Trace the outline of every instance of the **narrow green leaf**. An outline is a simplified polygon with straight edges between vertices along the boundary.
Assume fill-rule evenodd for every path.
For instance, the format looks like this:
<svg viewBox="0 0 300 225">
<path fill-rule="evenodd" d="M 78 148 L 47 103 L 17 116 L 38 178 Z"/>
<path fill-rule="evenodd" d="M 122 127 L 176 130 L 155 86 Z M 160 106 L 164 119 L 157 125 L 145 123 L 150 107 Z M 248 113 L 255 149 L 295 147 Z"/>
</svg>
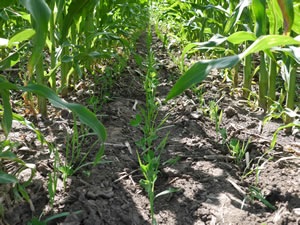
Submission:
<svg viewBox="0 0 300 225">
<path fill-rule="evenodd" d="M 241 31 L 234 33 L 227 38 L 228 41 L 234 44 L 240 44 L 246 41 L 255 41 L 257 38 L 254 33 L 250 33 L 245 31 Z"/>
<path fill-rule="evenodd" d="M 299 65 L 300 63 L 300 47 L 290 46 L 289 46 L 285 48 L 276 47 L 272 48 L 272 51 L 278 51 L 283 52 L 294 59 Z"/>
<path fill-rule="evenodd" d="M 267 24 L 266 17 L 266 0 L 252 0 L 253 11 L 254 11 L 256 23 L 255 28 L 255 32 L 257 37 L 259 37 L 266 34 L 266 22 Z"/>
<path fill-rule="evenodd" d="M 27 92 L 32 92 L 39 95 L 49 99 L 51 103 L 52 104 L 56 107 L 64 109 L 67 108 L 74 112 L 78 117 L 81 121 L 83 123 L 89 126 L 98 136 L 101 140 L 103 142 L 105 141 L 106 137 L 106 131 L 104 127 L 100 121 L 97 118 L 94 113 L 93 113 L 86 108 L 81 105 L 73 103 L 69 103 L 59 98 L 53 90 L 45 86 L 32 84 L 30 84 L 25 87 L 19 87 L 19 90 L 20 89 Z"/>
<path fill-rule="evenodd" d="M 48 218 L 43 221 L 46 223 L 52 220 L 67 216 L 71 214 L 70 212 L 65 212 L 58 214 Z M 83 212 L 84 211 L 80 210 L 78 211 L 72 212 L 72 215 L 75 215 L 79 214 Z"/>
<path fill-rule="evenodd" d="M 273 47 L 288 45 L 300 45 L 300 41 L 288 36 L 278 35 L 265 35 L 267 36 L 262 36 L 260 37 L 242 53 L 240 54 L 240 58 L 243 58 L 250 54 L 260 51 L 264 51 Z"/>
<path fill-rule="evenodd" d="M 12 161 L 16 161 L 18 158 L 17 157 L 13 152 L 9 151 L 5 151 L 0 153 L 0 158 L 3 159 L 9 160 Z"/>
<path fill-rule="evenodd" d="M 84 9 L 91 0 L 73 0 L 70 5 L 68 9 L 68 12 L 64 21 L 63 27 L 61 32 L 60 43 L 63 43 L 66 39 L 68 35 L 69 29 L 74 21 L 74 18 L 81 14 L 82 10 Z"/>
<path fill-rule="evenodd" d="M 4 171 L 0 171 L 0 184 L 16 183 L 18 183 L 18 181 L 15 176 L 13 176 L 3 172 Z"/>
<path fill-rule="evenodd" d="M 9 90 L 4 89 L 0 89 L 0 95 L 2 98 L 3 106 L 4 110 L 3 117 L 1 122 L 2 128 L 6 137 L 7 137 L 11 129 L 12 125 L 12 111 L 11 107 L 10 100 Z"/>
<path fill-rule="evenodd" d="M 292 28 L 292 30 L 298 34 L 300 34 L 300 9 L 299 5 L 296 5 L 295 3 L 294 10 L 294 22 Z"/>
<path fill-rule="evenodd" d="M 224 33 L 227 34 L 236 24 L 240 18 L 244 9 L 248 7 L 251 3 L 251 1 L 249 0 L 242 0 L 244 1 L 240 1 L 240 3 L 239 3 L 229 19 L 227 21 L 225 26 Z"/>
<path fill-rule="evenodd" d="M 167 101 L 182 93 L 184 90 L 190 87 L 194 84 L 198 83 L 204 80 L 213 68 L 214 69 L 220 69 L 224 68 L 233 67 L 240 59 L 238 55 L 234 55 L 236 56 L 230 56 L 214 60 L 204 60 L 196 63 L 182 76 L 179 79 L 173 87 L 169 93 L 166 99 L 166 101 Z"/>
<path fill-rule="evenodd" d="M 48 6 L 44 0 L 20 0 L 20 1 L 23 5 L 30 13 L 34 21 L 34 26 L 33 26 L 36 32 L 35 36 L 34 37 L 34 45 L 30 59 L 28 64 L 28 68 L 29 74 L 32 74 L 35 66 L 39 60 L 40 57 L 45 45 L 48 31 L 48 23 L 50 18 L 51 12 Z"/>
<path fill-rule="evenodd" d="M 0 62 L 0 70 L 4 70 L 10 68 L 16 64 L 18 61 L 19 63 L 20 57 L 19 53 L 18 51 L 14 53 L 5 58 L 1 61 Z"/>
<path fill-rule="evenodd" d="M 11 48 L 14 44 L 19 43 L 23 41 L 28 40 L 36 33 L 35 30 L 31 29 L 28 29 L 24 30 L 18 33 L 11 38 L 8 43 L 8 47 Z"/>
<path fill-rule="evenodd" d="M 287 128 L 296 126 L 300 128 L 300 122 L 298 121 L 293 122 L 295 123 L 290 123 L 286 125 L 282 126 L 277 129 L 273 135 L 273 138 L 271 142 L 270 149 L 274 149 L 275 145 L 277 141 L 277 135 L 280 130 L 285 129 Z"/>
</svg>

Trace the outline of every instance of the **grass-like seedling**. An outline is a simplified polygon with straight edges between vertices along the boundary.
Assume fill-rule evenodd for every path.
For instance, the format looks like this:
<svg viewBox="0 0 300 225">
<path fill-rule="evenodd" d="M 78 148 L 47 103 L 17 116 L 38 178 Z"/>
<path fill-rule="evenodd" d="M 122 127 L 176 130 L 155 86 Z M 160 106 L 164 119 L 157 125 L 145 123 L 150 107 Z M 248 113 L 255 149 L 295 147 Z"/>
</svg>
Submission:
<svg viewBox="0 0 300 225">
<path fill-rule="evenodd" d="M 221 112 L 219 107 L 217 103 L 213 101 L 210 101 L 209 104 L 209 113 L 211 121 L 215 123 L 215 126 L 216 132 L 219 132 L 220 128 L 221 121 L 222 119 L 222 115 L 223 111 L 221 109 Z M 220 112 L 219 114 L 219 110 Z"/>
<path fill-rule="evenodd" d="M 65 213 L 61 213 L 50 217 L 44 220 L 41 220 L 42 215 L 38 218 L 32 218 L 28 223 L 27 221 L 27 225 L 47 225 L 47 223 L 53 220 L 58 219 L 62 217 L 65 217 L 71 214 L 71 213 L 67 212 L 63 212 Z M 74 215 L 79 214 L 83 211 L 77 211 L 73 213 L 72 214 Z"/>
<path fill-rule="evenodd" d="M 238 165 L 244 160 L 246 151 L 248 146 L 251 141 L 251 137 L 248 141 L 247 144 L 243 143 L 242 148 L 240 145 L 240 141 L 236 139 L 232 138 L 234 139 L 231 139 L 229 145 L 227 144 L 228 149 L 230 153 L 234 158 L 235 163 Z"/>
<path fill-rule="evenodd" d="M 250 194 L 250 198 L 253 202 L 254 199 L 256 199 L 260 201 L 265 205 L 273 210 L 276 210 L 276 207 L 272 205 L 269 201 L 266 200 L 262 193 L 260 189 L 254 186 L 250 186 L 249 188 Z"/>
</svg>

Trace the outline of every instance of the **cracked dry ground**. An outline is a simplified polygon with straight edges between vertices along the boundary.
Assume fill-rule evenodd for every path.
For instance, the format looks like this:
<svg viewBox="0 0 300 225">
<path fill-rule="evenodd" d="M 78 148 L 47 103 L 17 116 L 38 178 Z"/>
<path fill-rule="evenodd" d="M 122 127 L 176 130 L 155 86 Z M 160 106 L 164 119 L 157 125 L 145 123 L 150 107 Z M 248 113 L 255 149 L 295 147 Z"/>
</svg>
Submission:
<svg viewBox="0 0 300 225">
<path fill-rule="evenodd" d="M 158 224 L 182 225 L 197 224 L 300 224 L 300 159 L 279 160 L 285 157 L 297 156 L 299 149 L 299 134 L 287 135 L 283 132 L 279 132 L 277 148 L 270 155 L 273 159 L 264 164 L 259 177 L 258 186 L 268 201 L 278 208 L 274 211 L 258 201 L 244 201 L 245 196 L 249 194 L 248 186 L 255 182 L 255 172 L 242 180 L 243 169 L 235 165 L 226 148 L 221 143 L 220 137 L 216 134 L 214 124 L 199 109 L 197 99 L 192 92 L 186 90 L 184 94 L 172 100 L 160 108 L 160 116 L 170 115 L 165 125 L 169 126 L 158 133 L 161 138 L 170 131 L 168 141 L 162 156 L 161 163 L 176 157 L 180 159 L 173 165 L 162 165 L 156 185 L 156 193 L 171 188 L 178 188 L 182 191 L 160 197 L 155 200 L 155 214 Z M 111 100 L 102 107 L 100 118 L 107 130 L 108 136 L 103 159 L 111 162 L 91 168 L 91 175 L 88 176 L 82 171 L 68 178 L 66 191 L 60 177 L 53 210 L 49 206 L 49 200 L 47 194 L 47 175 L 53 168 L 53 158 L 49 158 L 49 151 L 41 149 L 33 134 L 18 124 L 14 124 L 13 132 L 9 135 L 11 139 L 22 143 L 17 153 L 23 160 L 37 165 L 37 173 L 32 184 L 27 188 L 36 211 L 32 212 L 26 201 L 16 203 L 11 199 L 7 201 L 11 204 L 5 215 L 5 220 L 10 224 L 24 224 L 34 216 L 38 217 L 43 212 L 46 217 L 62 212 L 74 212 L 82 209 L 82 213 L 52 221 L 47 224 L 84 225 L 106 224 L 113 225 L 130 224 L 134 225 L 151 224 L 149 199 L 138 182 L 142 178 L 137 159 L 135 142 L 142 137 L 142 132 L 137 128 L 132 127 L 128 124 L 135 116 L 138 111 L 136 105 L 145 106 L 145 98 L 141 75 L 146 71 L 141 72 L 133 59 L 128 62 L 128 68 L 118 77 L 111 94 Z M 231 136 L 243 141 L 252 140 L 248 148 L 252 160 L 256 163 L 261 155 L 268 150 L 273 133 L 280 126 L 280 122 L 270 122 L 259 133 L 260 125 L 263 115 L 259 110 L 253 111 L 236 97 L 230 95 L 230 84 L 223 84 L 216 72 L 204 82 L 203 88 L 205 101 L 213 100 L 217 101 L 222 97 L 218 104 L 224 111 L 221 127 L 226 128 Z M 49 119 L 37 119 L 35 123 L 48 140 L 56 143 L 62 156 L 65 150 L 65 131 L 72 131 L 72 114 L 51 108 Z M 166 96 L 173 82 L 169 77 L 176 77 L 179 73 L 160 42 L 154 35 L 153 42 L 160 82 L 156 96 L 162 101 Z M 145 56 L 145 38 L 144 34 L 137 45 L 137 54 Z M 76 100 L 84 104 L 88 94 L 84 92 L 79 95 L 74 92 L 71 96 L 77 96 Z M 86 150 L 95 140 L 90 136 Z M 94 87 L 92 81 L 85 81 L 86 86 Z M 22 175 L 23 180 L 28 176 L 25 171 Z M 97 90 L 101 93 L 100 86 Z"/>
</svg>

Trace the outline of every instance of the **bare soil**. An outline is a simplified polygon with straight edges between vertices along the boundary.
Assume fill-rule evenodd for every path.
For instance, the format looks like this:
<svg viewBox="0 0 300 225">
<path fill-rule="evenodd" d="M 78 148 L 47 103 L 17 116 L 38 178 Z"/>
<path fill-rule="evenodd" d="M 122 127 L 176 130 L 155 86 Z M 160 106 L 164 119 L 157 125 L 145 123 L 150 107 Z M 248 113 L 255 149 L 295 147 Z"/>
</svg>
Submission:
<svg viewBox="0 0 300 225">
<path fill-rule="evenodd" d="M 280 130 L 275 150 L 261 157 L 269 148 L 274 133 L 282 121 L 272 121 L 262 128 L 261 123 L 265 115 L 258 108 L 252 109 L 238 97 L 238 93 L 230 93 L 230 84 L 224 83 L 216 71 L 202 84 L 206 106 L 210 100 L 218 101 L 219 107 L 224 111 L 221 127 L 227 129 L 229 137 L 245 142 L 252 138 L 248 150 L 253 170 L 259 162 L 260 173 L 257 179 L 255 171 L 243 178 L 246 162 L 237 165 L 215 130 L 215 125 L 199 106 L 199 101 L 193 92 L 189 90 L 160 107 L 160 118 L 169 115 L 164 128 L 158 134 L 162 138 L 170 131 L 165 149 L 162 155 L 160 172 L 156 185 L 156 193 L 173 188 L 180 189 L 180 191 L 159 197 L 155 201 L 155 214 L 158 224 L 178 225 L 231 224 L 300 224 L 300 183 L 299 132 L 291 136 Z M 134 59 L 130 59 L 126 70 L 118 76 L 111 91 L 110 99 L 102 107 L 98 116 L 105 126 L 108 133 L 103 160 L 110 162 L 88 168 L 91 174 L 86 173 L 87 167 L 67 179 L 65 190 L 61 176 L 58 180 L 57 193 L 53 208 L 50 207 L 47 187 L 48 175 L 53 169 L 54 159 L 47 148 L 43 149 L 36 139 L 35 134 L 15 122 L 9 139 L 22 144 L 16 149 L 16 154 L 26 162 L 36 164 L 37 172 L 32 183 L 26 188 L 35 210 L 25 201 L 16 201 L 13 197 L 12 190 L 1 185 L 2 196 L 7 200 L 2 201 L 5 207 L 5 214 L 0 223 L 13 225 L 25 224 L 33 217 L 39 217 L 43 212 L 42 219 L 63 212 L 75 212 L 82 209 L 81 214 L 73 214 L 52 221 L 47 224 L 74 225 L 93 225 L 97 224 L 118 225 L 124 224 L 132 225 L 151 224 L 150 205 L 146 193 L 139 184 L 139 180 L 143 178 L 138 163 L 136 152 L 141 150 L 135 144 L 143 135 L 139 128 L 131 127 L 129 123 L 139 111 L 137 105 L 145 108 L 145 99 L 142 74 Z M 49 108 L 49 118 L 30 118 L 50 143 L 55 143 L 62 158 L 65 154 L 66 142 L 66 133 L 72 131 L 73 121 L 71 112 Z M 172 77 L 178 77 L 179 72 L 159 40 L 154 35 L 153 42 L 160 82 L 157 92 L 157 97 L 162 103 L 175 81 Z M 257 199 L 251 200 L 249 188 L 257 183 L 258 187 L 265 199 L 275 206 L 276 210 L 271 209 Z M 85 89 L 79 93 L 73 90 L 69 98 L 87 106 L 88 91 Z M 145 56 L 145 39 L 142 35 L 137 46 L 137 54 Z M 96 137 L 88 137 L 82 152 L 87 151 Z M 21 175 L 21 180 L 26 180 L 30 174 L 26 169 Z M 168 160 L 176 158 L 179 160 L 173 164 L 162 164 Z M 83 86 L 94 87 L 93 81 L 85 81 Z M 93 95 L 100 95 L 103 91 L 100 86 Z M 97 149 L 88 158 L 92 161 Z"/>
</svg>

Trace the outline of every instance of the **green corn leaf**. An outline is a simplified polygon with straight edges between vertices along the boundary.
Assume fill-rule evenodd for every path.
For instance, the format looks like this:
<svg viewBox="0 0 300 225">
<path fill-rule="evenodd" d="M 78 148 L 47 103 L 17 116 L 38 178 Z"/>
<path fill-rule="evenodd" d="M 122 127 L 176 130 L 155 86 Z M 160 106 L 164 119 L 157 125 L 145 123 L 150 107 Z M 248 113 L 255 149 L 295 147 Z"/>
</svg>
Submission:
<svg viewBox="0 0 300 225">
<path fill-rule="evenodd" d="M 243 10 L 251 4 L 251 1 L 249 0 L 244 0 L 240 2 L 234 11 L 231 16 L 226 23 L 224 31 L 225 35 L 226 34 L 234 27 L 239 20 L 242 14 Z"/>
<path fill-rule="evenodd" d="M 182 93 L 185 90 L 195 84 L 199 83 L 205 79 L 212 69 L 220 69 L 233 67 L 235 65 L 243 58 L 253 53 L 261 51 L 266 51 L 266 53 L 272 57 L 272 52 L 271 54 L 270 49 L 277 46 L 286 45 L 300 45 L 300 41 L 296 37 L 295 39 L 291 37 L 287 36 L 279 35 L 269 35 L 265 36 L 260 37 L 242 53 L 238 55 L 225 57 L 223 58 L 212 60 L 205 60 L 195 63 L 184 75 L 180 77 L 167 96 L 166 101 L 167 101 Z"/>
<path fill-rule="evenodd" d="M 267 24 L 266 15 L 266 0 L 254 0 L 252 1 L 253 11 L 255 15 L 255 19 L 256 21 L 255 30 L 256 36 L 259 37 L 266 34 L 266 22 Z"/>
<path fill-rule="evenodd" d="M 27 29 L 25 30 L 24 30 L 18 33 L 11 38 L 8 43 L 8 47 L 11 48 L 14 44 L 19 43 L 23 41 L 28 40 L 33 36 L 34 36 L 36 32 L 34 31 L 36 30 L 31 29 Z"/>
<path fill-rule="evenodd" d="M 294 59 L 299 65 L 300 63 L 300 47 L 290 46 L 289 46 L 285 48 L 276 47 L 272 48 L 272 51 L 278 51 L 283 52 Z"/>
<path fill-rule="evenodd" d="M 21 194 L 24 199 L 28 202 L 30 201 L 30 198 L 28 194 L 23 186 L 24 185 L 19 184 L 17 185 L 18 189 L 18 190 Z"/>
<path fill-rule="evenodd" d="M 12 125 L 12 111 L 11 107 L 10 100 L 9 90 L 5 89 L 0 89 L 0 95 L 2 98 L 3 106 L 4 110 L 3 117 L 1 123 L 2 128 L 6 137 L 7 137 L 11 129 Z"/>
<path fill-rule="evenodd" d="M 294 15 L 293 0 L 277 0 L 281 10 L 283 16 L 284 22 L 284 34 L 288 36 L 292 28 L 294 21 Z"/>
<path fill-rule="evenodd" d="M 15 85 L 5 80 L 5 78 L 0 76 L 0 89 L 6 90 L 8 89 L 21 90 L 27 92 L 31 92 L 43 97 L 48 98 L 52 104 L 56 107 L 64 109 L 68 109 L 75 113 L 81 121 L 83 123 L 93 129 L 93 130 L 98 136 L 103 143 L 106 139 L 106 131 L 103 125 L 97 118 L 95 114 L 90 111 L 86 108 L 78 104 L 73 103 L 69 103 L 59 98 L 53 90 L 45 86 L 40 85 L 30 84 L 24 87 Z"/>
<path fill-rule="evenodd" d="M 18 181 L 15 176 L 13 176 L 3 172 L 4 171 L 0 171 L 0 184 L 5 184 L 14 183 L 18 183 Z"/>
<path fill-rule="evenodd" d="M 14 53 L 5 58 L 1 61 L 0 62 L 0 70 L 4 70 L 10 68 L 16 64 L 18 61 L 19 63 L 20 57 L 19 53 L 18 51 Z"/>
<path fill-rule="evenodd" d="M 73 103 L 69 103 L 59 98 L 53 90 L 45 86 L 32 84 L 30 84 L 25 87 L 19 87 L 19 90 L 20 89 L 27 92 L 32 92 L 39 95 L 49 99 L 51 103 L 52 104 L 56 107 L 64 109 L 67 108 L 69 109 L 76 114 L 81 121 L 83 123 L 92 128 L 95 133 L 100 137 L 101 141 L 104 142 L 106 138 L 106 132 L 104 127 L 97 118 L 94 113 L 93 113 L 86 108 L 81 105 Z"/>
<path fill-rule="evenodd" d="M 227 38 L 228 41 L 234 44 L 240 44 L 246 41 L 255 41 L 257 38 L 254 33 L 250 33 L 245 31 L 240 31 L 238 32 L 237 32 L 231 35 Z"/>
<path fill-rule="evenodd" d="M 223 43 L 227 40 L 227 37 L 225 37 L 221 35 L 217 34 L 218 35 L 214 35 L 211 39 L 206 42 L 198 43 L 191 43 L 186 46 L 183 51 L 181 57 L 181 61 L 182 67 L 184 64 L 184 58 L 187 53 L 192 49 L 196 47 L 198 48 L 196 49 L 201 49 L 212 48 L 217 46 Z"/>
<path fill-rule="evenodd" d="M 213 68 L 214 69 L 218 69 L 232 67 L 236 64 L 237 64 L 240 59 L 239 56 L 235 55 L 237 56 L 230 56 L 214 60 L 204 60 L 196 63 L 181 77 L 179 79 L 173 87 L 169 93 L 166 99 L 166 101 L 167 101 L 180 94 L 186 89 L 190 87 L 194 84 L 198 83 L 204 80 Z"/>
<path fill-rule="evenodd" d="M 281 29 L 283 24 L 283 19 L 281 11 L 279 6 L 277 0 L 267 0 L 268 5 L 267 14 L 269 21 L 269 34 L 278 34 L 279 29 Z"/>
<path fill-rule="evenodd" d="M 13 152 L 9 151 L 5 151 L 0 153 L 0 158 L 3 159 L 9 160 L 12 161 L 16 161 L 18 158 L 17 157 Z"/>
<path fill-rule="evenodd" d="M 58 214 L 48 218 L 44 220 L 45 224 L 48 224 L 46 223 L 52 220 L 67 216 L 71 214 L 70 212 L 65 212 Z M 72 215 L 76 215 L 81 213 L 84 211 L 80 210 L 78 211 L 72 212 Z"/>
<path fill-rule="evenodd" d="M 278 35 L 265 35 L 267 36 L 262 36 L 259 38 L 251 45 L 241 54 L 240 53 L 240 58 L 246 57 L 248 55 L 256 52 L 263 51 L 270 49 L 274 47 L 288 45 L 300 45 L 300 41 L 288 36 Z"/>
<path fill-rule="evenodd" d="M 48 6 L 44 0 L 20 0 L 20 1 L 23 5 L 30 13 L 33 19 L 33 26 L 36 32 L 35 36 L 34 37 L 34 45 L 30 59 L 28 65 L 28 70 L 29 74 L 32 74 L 35 66 L 39 60 L 40 57 L 45 45 L 48 31 L 48 23 L 50 18 L 51 12 Z"/>
<path fill-rule="evenodd" d="M 68 35 L 69 29 L 74 21 L 74 18 L 81 14 L 82 11 L 87 5 L 92 0 L 73 0 L 70 5 L 68 9 L 68 12 L 64 21 L 63 27 L 61 33 L 60 43 L 63 43 L 66 39 Z"/>
<path fill-rule="evenodd" d="M 292 28 L 292 30 L 298 34 L 300 34 L 300 9 L 299 5 L 297 6 L 296 4 L 294 7 L 294 22 Z"/>
</svg>

